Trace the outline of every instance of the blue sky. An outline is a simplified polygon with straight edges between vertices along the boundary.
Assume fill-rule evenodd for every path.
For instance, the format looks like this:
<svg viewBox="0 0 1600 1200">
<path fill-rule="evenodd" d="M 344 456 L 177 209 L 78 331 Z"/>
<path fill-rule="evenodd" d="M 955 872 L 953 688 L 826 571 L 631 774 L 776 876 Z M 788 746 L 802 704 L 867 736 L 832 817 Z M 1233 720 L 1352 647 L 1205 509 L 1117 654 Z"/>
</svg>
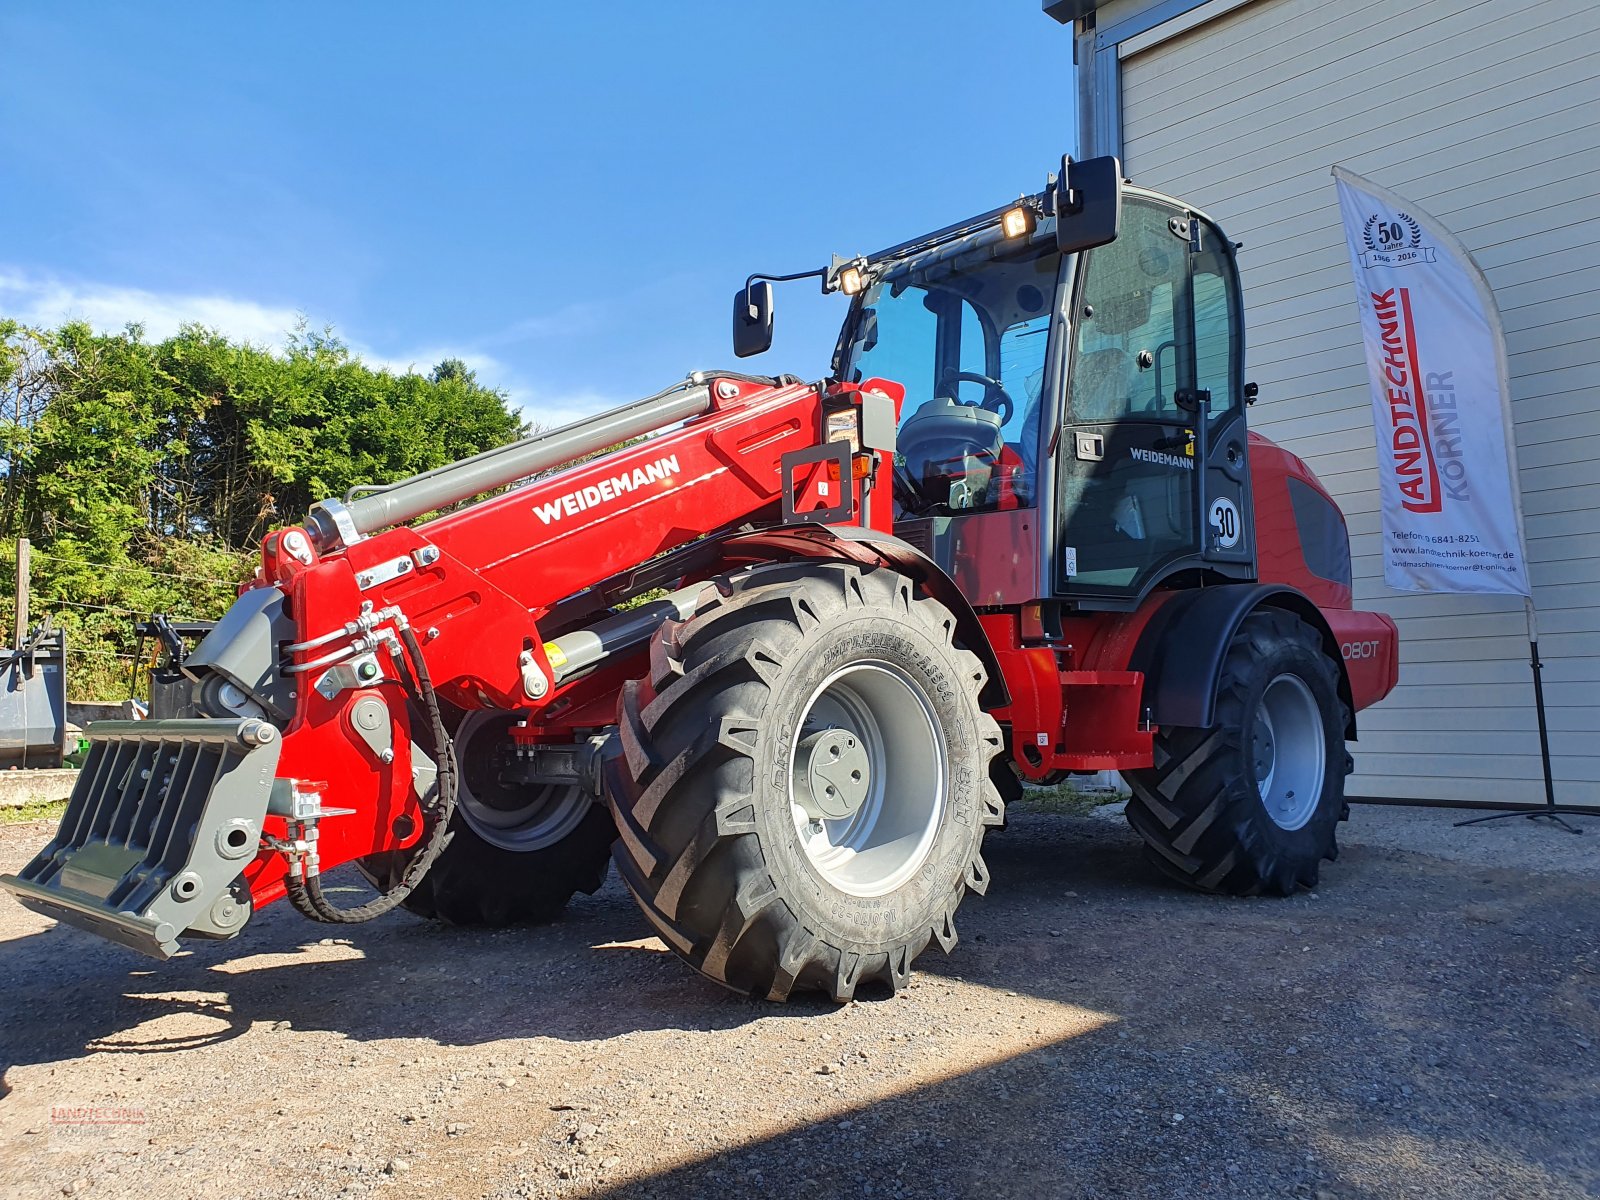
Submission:
<svg viewBox="0 0 1600 1200">
<path fill-rule="evenodd" d="M 815 0 L 781 3 L 123 5 L 34 1 L 0 12 L 0 314 L 48 324 L 76 316 L 108 328 L 139 319 L 158 337 L 193 319 L 257 342 L 277 344 L 301 312 L 316 326 L 330 325 L 369 361 L 425 370 L 444 355 L 462 356 L 545 425 L 645 394 L 697 367 L 728 365 L 731 294 L 751 270 L 794 271 L 883 246 L 1037 189 L 1074 137 L 1070 30 L 1044 17 L 1036 0 Z M 844 305 L 805 282 L 779 288 L 777 346 L 752 369 L 821 376 Z"/>
</svg>

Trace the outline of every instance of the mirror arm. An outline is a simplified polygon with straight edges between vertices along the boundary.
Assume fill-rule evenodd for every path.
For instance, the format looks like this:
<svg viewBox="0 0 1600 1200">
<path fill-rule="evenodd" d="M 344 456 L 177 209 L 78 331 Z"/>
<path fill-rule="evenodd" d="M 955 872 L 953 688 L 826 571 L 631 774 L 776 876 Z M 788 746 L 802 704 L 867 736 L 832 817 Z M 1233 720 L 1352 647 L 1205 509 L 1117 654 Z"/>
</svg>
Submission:
<svg viewBox="0 0 1600 1200">
<path fill-rule="evenodd" d="M 779 282 L 788 282 L 811 278 L 817 278 L 822 281 L 824 294 L 828 291 L 827 283 L 831 272 L 831 268 L 820 268 L 813 270 L 782 275 L 776 275 L 761 273 L 754 273 L 748 276 L 745 286 L 746 290 L 756 281 Z"/>
</svg>

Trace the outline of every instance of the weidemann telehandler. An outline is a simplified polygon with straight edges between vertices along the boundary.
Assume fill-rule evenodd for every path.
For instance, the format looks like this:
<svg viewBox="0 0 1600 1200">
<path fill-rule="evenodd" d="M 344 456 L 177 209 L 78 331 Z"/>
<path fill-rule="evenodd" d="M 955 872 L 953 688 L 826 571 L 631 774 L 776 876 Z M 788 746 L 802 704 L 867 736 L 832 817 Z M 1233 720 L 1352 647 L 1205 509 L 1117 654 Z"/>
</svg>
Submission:
<svg viewBox="0 0 1600 1200">
<path fill-rule="evenodd" d="M 1209 218 L 1180 202 L 1126 185 L 1113 158 L 1064 165 L 1042 193 L 881 252 L 810 273 L 852 301 L 826 381 L 705 371 L 640 402 L 409 479 L 316 504 L 304 522 L 265 538 L 259 575 L 197 649 L 157 674 L 149 720 L 93 723 L 90 753 L 55 838 L 6 886 L 31 908 L 161 958 L 190 938 L 232 938 L 259 907 L 283 896 L 311 920 L 349 924 L 400 906 L 452 922 L 496 924 L 554 916 L 575 891 L 594 891 L 612 860 L 656 933 L 703 974 L 739 992 L 776 999 L 814 988 L 845 1001 L 867 980 L 898 988 L 930 941 L 951 950 L 957 904 L 990 883 L 979 845 L 1023 782 L 1116 768 L 1133 789 L 1126 814 L 1160 868 L 1188 885 L 1227 894 L 1291 894 L 1333 856 L 1356 711 L 1384 697 L 1397 680 L 1397 631 L 1384 615 L 1353 610 L 1347 533 L 1339 509 L 1300 459 L 1248 431 L 1236 248 Z M 772 341 L 772 281 L 805 276 L 752 276 L 734 301 L 735 354 L 765 351 Z M 345 907 L 322 875 L 353 861 L 378 889 L 377 898 Z M 408 521 L 523 480 L 521 484 L 417 525 Z"/>
</svg>

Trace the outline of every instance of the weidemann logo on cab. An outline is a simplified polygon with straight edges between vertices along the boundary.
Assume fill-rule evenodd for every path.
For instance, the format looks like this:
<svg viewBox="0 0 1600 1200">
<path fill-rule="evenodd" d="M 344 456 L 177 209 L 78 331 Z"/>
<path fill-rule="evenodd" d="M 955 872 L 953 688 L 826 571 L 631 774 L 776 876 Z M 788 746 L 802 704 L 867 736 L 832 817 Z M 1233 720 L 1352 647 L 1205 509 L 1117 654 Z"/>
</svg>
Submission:
<svg viewBox="0 0 1600 1200">
<path fill-rule="evenodd" d="M 668 479 L 680 471 L 677 455 L 668 455 L 644 466 L 603 479 L 596 484 L 574 490 L 547 502 L 535 504 L 533 510 L 546 526 L 566 516 L 573 516 L 600 503 Z"/>
</svg>

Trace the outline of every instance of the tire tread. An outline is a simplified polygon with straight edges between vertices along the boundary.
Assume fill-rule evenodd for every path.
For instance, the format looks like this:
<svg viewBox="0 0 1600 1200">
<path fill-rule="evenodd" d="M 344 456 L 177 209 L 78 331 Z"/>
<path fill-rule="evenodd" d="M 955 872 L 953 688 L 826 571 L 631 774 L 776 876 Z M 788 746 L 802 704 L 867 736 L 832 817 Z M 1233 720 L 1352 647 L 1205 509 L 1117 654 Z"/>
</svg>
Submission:
<svg viewBox="0 0 1600 1200">
<path fill-rule="evenodd" d="M 657 932 L 699 971 L 738 992 L 783 1001 L 795 990 L 817 988 L 843 1003 L 869 980 L 897 990 L 909 979 L 912 960 L 933 941 L 949 952 L 956 944 L 953 916 L 965 890 L 986 891 L 989 873 L 977 849 L 936 918 L 884 952 L 863 953 L 848 946 L 831 945 L 799 921 L 763 865 L 752 796 L 726 783 L 755 768 L 762 699 L 809 631 L 849 609 L 889 609 L 951 647 L 974 704 L 986 676 L 978 658 L 954 643 L 954 620 L 937 601 L 916 596 L 909 580 L 887 571 L 865 571 L 852 563 L 763 565 L 714 581 L 693 619 L 666 625 L 652 647 L 650 676 L 622 689 L 618 727 L 623 751 L 607 764 L 607 789 L 621 835 L 612 851 L 620 874 Z M 993 780 L 992 761 L 1003 745 L 995 719 L 977 710 L 982 759 L 981 824 L 988 827 L 1004 821 L 1004 801 Z"/>
</svg>

